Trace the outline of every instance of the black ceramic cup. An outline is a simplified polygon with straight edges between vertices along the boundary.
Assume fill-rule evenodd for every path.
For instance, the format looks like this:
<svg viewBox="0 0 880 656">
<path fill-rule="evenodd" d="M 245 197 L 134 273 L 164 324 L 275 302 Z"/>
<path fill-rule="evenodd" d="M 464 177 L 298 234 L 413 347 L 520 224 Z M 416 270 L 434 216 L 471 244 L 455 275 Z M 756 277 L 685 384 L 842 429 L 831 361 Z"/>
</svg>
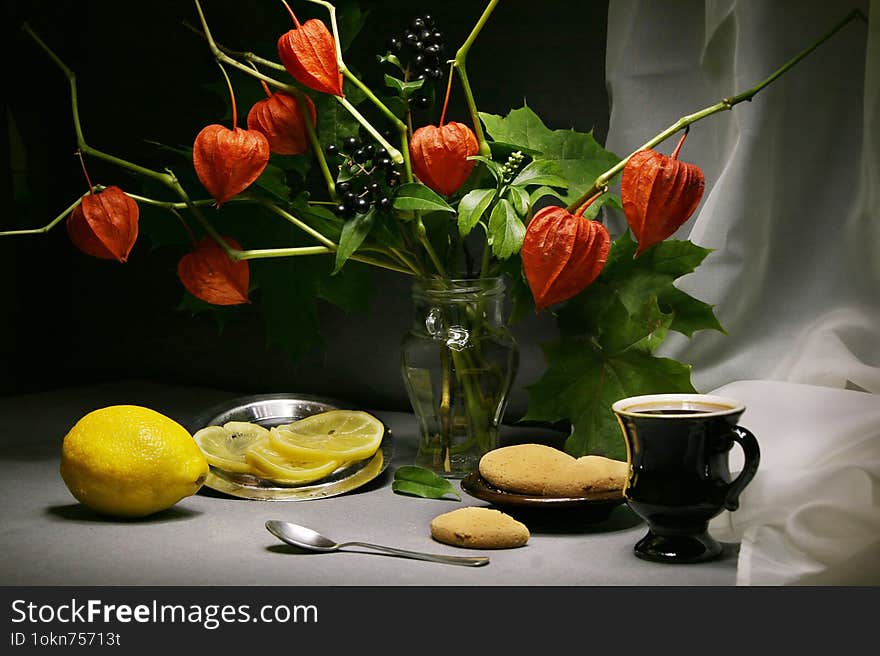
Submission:
<svg viewBox="0 0 880 656">
<path fill-rule="evenodd" d="M 630 471 L 624 494 L 627 505 L 648 523 L 649 533 L 634 546 L 635 555 L 646 560 L 675 563 L 689 563 L 709 560 L 719 556 L 723 548 L 708 533 L 708 522 L 724 509 L 736 511 L 741 493 L 756 473 L 760 458 L 759 446 L 754 436 L 737 423 L 745 408 L 740 402 L 729 398 L 699 394 L 655 394 L 618 400 L 612 407 L 624 434 Z M 743 449 L 745 461 L 741 473 L 732 481 L 727 457 L 735 442 Z"/>
</svg>

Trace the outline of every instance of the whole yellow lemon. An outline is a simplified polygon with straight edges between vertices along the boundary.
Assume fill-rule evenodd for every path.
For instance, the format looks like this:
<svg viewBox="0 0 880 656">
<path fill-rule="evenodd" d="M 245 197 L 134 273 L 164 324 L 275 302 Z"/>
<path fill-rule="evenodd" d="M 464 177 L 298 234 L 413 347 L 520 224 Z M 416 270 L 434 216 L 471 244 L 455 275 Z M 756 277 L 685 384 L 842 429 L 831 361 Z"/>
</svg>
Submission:
<svg viewBox="0 0 880 656">
<path fill-rule="evenodd" d="M 205 481 L 209 468 L 206 458 L 188 431 L 174 420 L 148 408 L 132 405 L 115 405 L 92 411 L 80 419 L 64 438 L 60 470 L 63 480 L 75 498 L 87 507 L 103 514 L 122 517 L 141 517 L 169 508 L 182 499 L 196 493 Z"/>
</svg>

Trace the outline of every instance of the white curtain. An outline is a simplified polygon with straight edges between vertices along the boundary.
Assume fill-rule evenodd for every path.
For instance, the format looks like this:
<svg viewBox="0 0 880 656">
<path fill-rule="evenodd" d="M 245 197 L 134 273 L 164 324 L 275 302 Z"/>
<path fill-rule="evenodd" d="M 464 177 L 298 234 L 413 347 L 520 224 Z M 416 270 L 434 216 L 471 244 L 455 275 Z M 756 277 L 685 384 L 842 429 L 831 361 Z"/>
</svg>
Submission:
<svg viewBox="0 0 880 656">
<path fill-rule="evenodd" d="M 742 379 L 777 380 L 862 389 L 880 394 L 880 16 L 880 0 L 829 3 L 819 0 L 611 0 L 606 70 L 612 104 L 607 148 L 623 157 L 681 117 L 754 86 L 829 30 L 854 8 L 873 13 L 873 22 L 854 21 L 749 101 L 693 124 L 680 158 L 701 166 L 707 181 L 702 205 L 676 235 L 715 250 L 694 273 L 680 280 L 680 287 L 713 306 L 728 335 L 702 330 L 690 340 L 673 334 L 660 353 L 693 364 L 693 384 L 703 392 Z M 614 233 L 626 227 L 621 214 L 609 218 Z M 674 137 L 656 148 L 669 155 L 676 142 Z"/>
<path fill-rule="evenodd" d="M 870 19 L 851 23 L 750 101 L 693 124 L 680 158 L 699 165 L 706 175 L 706 193 L 695 215 L 675 235 L 715 250 L 696 271 L 679 282 L 680 287 L 712 305 L 727 334 L 701 330 L 690 340 L 674 335 L 662 348 L 662 354 L 693 364 L 693 384 L 702 391 L 720 391 L 747 401 L 743 424 L 754 427 L 765 457 L 737 512 L 720 514 L 710 526 L 716 538 L 739 542 L 738 584 L 877 584 L 880 580 L 880 352 L 880 0 L 849 0 L 841 4 L 814 0 L 610 0 L 606 74 L 612 103 L 607 147 L 623 157 L 679 118 L 753 87 L 825 33 L 856 7 Z M 614 234 L 626 226 L 621 214 L 608 216 Z M 670 154 L 674 138 L 657 148 Z"/>
</svg>

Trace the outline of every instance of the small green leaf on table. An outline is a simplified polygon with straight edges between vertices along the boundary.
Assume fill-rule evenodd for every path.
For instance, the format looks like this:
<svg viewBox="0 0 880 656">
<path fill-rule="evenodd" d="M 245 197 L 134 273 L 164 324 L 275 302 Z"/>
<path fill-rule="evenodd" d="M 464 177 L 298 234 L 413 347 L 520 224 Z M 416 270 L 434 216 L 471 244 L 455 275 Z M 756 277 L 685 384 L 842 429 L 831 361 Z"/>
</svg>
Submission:
<svg viewBox="0 0 880 656">
<path fill-rule="evenodd" d="M 454 496 L 458 500 L 462 499 L 460 495 L 454 488 L 449 480 L 427 469 L 411 465 L 406 465 L 397 468 L 392 485 L 392 490 L 397 493 L 433 499 L 443 499 L 450 495 Z"/>
</svg>

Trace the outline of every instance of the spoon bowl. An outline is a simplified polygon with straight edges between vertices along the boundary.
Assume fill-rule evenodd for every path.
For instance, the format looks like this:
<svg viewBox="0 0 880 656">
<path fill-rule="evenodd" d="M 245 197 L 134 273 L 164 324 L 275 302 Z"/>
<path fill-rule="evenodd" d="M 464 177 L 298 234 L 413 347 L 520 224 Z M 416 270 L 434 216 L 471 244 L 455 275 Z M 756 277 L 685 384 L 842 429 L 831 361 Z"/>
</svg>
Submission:
<svg viewBox="0 0 880 656">
<path fill-rule="evenodd" d="M 281 520 L 268 520 L 265 525 L 268 531 L 283 542 L 306 550 L 323 553 L 339 551 L 346 547 L 354 546 L 370 549 L 383 554 L 449 564 L 468 566 L 481 566 L 489 563 L 489 557 L 466 557 L 418 552 L 362 542 L 351 541 L 342 543 L 338 543 L 323 535 L 307 527 Z"/>
<path fill-rule="evenodd" d="M 274 536 L 287 543 L 305 549 L 318 552 L 331 552 L 339 549 L 339 544 L 309 528 L 288 522 L 276 520 L 266 521 L 266 527 Z"/>
</svg>

